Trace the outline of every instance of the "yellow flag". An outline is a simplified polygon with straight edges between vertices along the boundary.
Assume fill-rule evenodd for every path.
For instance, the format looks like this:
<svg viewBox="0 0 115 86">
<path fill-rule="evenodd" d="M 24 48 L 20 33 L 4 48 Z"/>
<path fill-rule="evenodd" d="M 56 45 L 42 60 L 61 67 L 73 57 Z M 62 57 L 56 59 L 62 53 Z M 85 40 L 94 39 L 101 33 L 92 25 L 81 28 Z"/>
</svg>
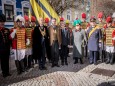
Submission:
<svg viewBox="0 0 115 86">
<path fill-rule="evenodd" d="M 31 6 L 32 6 L 32 9 L 34 11 L 34 13 L 38 20 L 39 19 L 39 17 L 43 17 L 43 18 L 49 18 L 50 20 L 51 18 L 56 18 L 59 23 L 60 19 L 57 13 L 55 12 L 55 10 L 50 6 L 50 4 L 47 2 L 47 0 L 37 0 L 37 1 L 36 0 L 30 0 Z M 37 2 L 38 1 L 38 2 Z"/>
</svg>

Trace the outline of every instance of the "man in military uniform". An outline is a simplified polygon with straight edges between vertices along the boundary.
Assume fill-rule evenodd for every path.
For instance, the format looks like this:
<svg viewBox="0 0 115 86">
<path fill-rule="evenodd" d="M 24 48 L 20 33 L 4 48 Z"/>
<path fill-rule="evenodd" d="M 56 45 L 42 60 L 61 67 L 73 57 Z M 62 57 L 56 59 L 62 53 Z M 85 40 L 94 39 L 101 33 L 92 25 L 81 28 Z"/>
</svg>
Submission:
<svg viewBox="0 0 115 86">
<path fill-rule="evenodd" d="M 33 31 L 36 26 L 36 20 L 35 16 L 31 16 L 31 23 L 32 33 L 33 35 Z M 36 65 L 38 62 L 38 60 L 33 57 L 33 52 L 32 55 L 32 64 L 33 68 L 35 63 Z M 31 40 L 31 42 L 32 42 L 32 41 Z"/>
<path fill-rule="evenodd" d="M 26 34 L 26 30 L 23 26 L 22 28 L 22 22 L 23 24 L 25 20 L 24 19 L 21 15 L 18 15 L 15 20 L 17 24 L 17 27 L 14 29 L 12 29 L 10 36 L 12 40 L 12 47 L 14 52 L 15 58 L 15 62 L 17 69 L 17 73 L 20 74 L 25 71 L 23 60 L 24 62 L 24 60 L 26 49 L 26 45 L 29 45 L 29 41 L 30 42 L 28 38 L 27 40 Z"/>
<path fill-rule="evenodd" d="M 90 52 L 89 51 L 90 56 L 89 54 L 90 64 L 95 63 L 93 64 L 97 64 L 97 60 L 99 49 L 99 40 L 103 39 L 102 38 L 101 33 L 101 29 L 99 29 L 99 28 L 96 24 L 96 20 L 93 16 L 90 20 L 90 23 L 91 27 L 87 30 L 88 42 L 88 49 Z"/>
<path fill-rule="evenodd" d="M 86 14 L 84 13 L 82 13 L 82 25 L 81 23 L 82 30 L 83 28 L 86 32 L 87 31 L 88 23 L 86 21 Z M 88 53 L 87 49 L 87 45 L 86 44 L 88 43 L 83 42 L 85 43 L 84 46 L 84 57 L 87 57 L 87 53 Z"/>
<path fill-rule="evenodd" d="M 50 42 L 51 48 L 52 62 L 52 67 L 56 66 L 59 67 L 58 63 L 59 59 L 59 51 L 61 44 L 61 39 L 60 35 L 61 37 L 61 32 L 59 28 L 56 24 L 56 19 L 54 18 L 52 18 L 51 22 L 51 26 L 49 27 L 50 31 L 50 35 L 49 33 L 50 37 Z"/>
<path fill-rule="evenodd" d="M 48 35 L 48 31 L 46 26 L 44 26 L 44 22 L 43 18 L 39 18 L 39 26 L 36 26 L 33 31 L 32 38 L 33 42 L 32 40 L 33 44 L 32 42 L 33 54 L 34 58 L 38 59 L 39 63 L 39 69 L 41 70 L 45 70 L 48 68 L 45 67 L 46 59 L 45 55 L 46 51 L 47 41 L 49 36 Z"/>
<path fill-rule="evenodd" d="M 105 30 L 104 27 L 105 23 L 103 21 L 103 12 L 99 12 L 97 18 L 98 16 L 98 22 L 100 22 L 96 25 L 101 29 L 102 33 L 102 40 L 100 40 L 100 45 L 99 43 L 100 47 L 99 45 L 100 49 L 99 54 L 98 54 L 100 58 L 97 58 L 101 60 L 101 62 L 103 62 L 105 58 L 105 51 L 104 46 L 105 48 L 104 40 L 105 36 L 104 31 Z"/>
<path fill-rule="evenodd" d="M 30 40 L 30 43 L 27 47 L 26 45 L 26 51 L 25 64 L 25 68 L 29 69 L 30 68 L 33 66 L 31 65 L 32 59 L 32 33 L 33 29 L 30 25 L 31 22 L 30 21 L 29 17 L 25 15 L 24 17 L 25 21 L 25 25 L 26 33 L 27 38 Z"/>
<path fill-rule="evenodd" d="M 6 28 L 4 28 L 4 23 L 5 25 L 6 18 L 4 14 L 0 14 L 0 56 L 1 64 L 1 68 L 3 76 L 4 77 L 6 77 L 11 75 L 9 72 L 9 62 L 10 48 L 10 38 L 9 40 L 10 35 L 10 31 Z"/>
<path fill-rule="evenodd" d="M 112 24 L 112 18 L 111 17 L 107 17 L 106 21 L 107 23 L 107 27 L 105 32 L 106 34 L 106 53 L 107 53 L 106 57 L 107 59 L 106 64 L 110 63 L 111 64 L 115 63 L 114 62 L 115 56 L 114 58 L 115 48 L 115 26 L 113 29 Z"/>
</svg>

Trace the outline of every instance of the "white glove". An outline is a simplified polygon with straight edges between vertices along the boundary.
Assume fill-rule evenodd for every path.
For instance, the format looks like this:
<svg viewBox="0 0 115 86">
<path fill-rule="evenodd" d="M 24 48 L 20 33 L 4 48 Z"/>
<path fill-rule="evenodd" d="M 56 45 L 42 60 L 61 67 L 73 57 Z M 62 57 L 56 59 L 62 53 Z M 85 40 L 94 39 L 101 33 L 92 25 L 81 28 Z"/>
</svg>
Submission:
<svg viewBox="0 0 115 86">
<path fill-rule="evenodd" d="M 26 45 L 28 46 L 30 44 L 30 40 L 28 39 L 26 39 Z"/>
<path fill-rule="evenodd" d="M 73 48 L 73 46 L 68 46 L 71 48 Z"/>
<path fill-rule="evenodd" d="M 113 37 L 112 40 L 115 40 L 115 37 Z"/>
<path fill-rule="evenodd" d="M 15 34 L 17 30 L 15 29 L 13 31 Z"/>
<path fill-rule="evenodd" d="M 100 49 L 102 46 L 102 44 L 100 42 L 99 45 Z"/>
<path fill-rule="evenodd" d="M 15 28 L 11 34 L 11 37 L 14 38 L 17 30 Z"/>
<path fill-rule="evenodd" d="M 59 47 L 59 51 L 61 48 L 62 47 Z"/>
<path fill-rule="evenodd" d="M 70 48 L 70 45 L 68 45 L 68 48 Z"/>
</svg>

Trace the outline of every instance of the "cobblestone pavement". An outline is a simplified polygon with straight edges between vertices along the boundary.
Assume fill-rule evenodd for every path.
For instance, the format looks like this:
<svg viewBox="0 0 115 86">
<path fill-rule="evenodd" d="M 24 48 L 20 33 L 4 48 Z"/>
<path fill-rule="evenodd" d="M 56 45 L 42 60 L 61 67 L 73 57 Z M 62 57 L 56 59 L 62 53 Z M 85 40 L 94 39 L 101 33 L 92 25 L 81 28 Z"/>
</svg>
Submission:
<svg viewBox="0 0 115 86">
<path fill-rule="evenodd" d="M 93 65 L 89 65 L 88 61 L 86 60 L 84 60 L 85 63 L 81 65 L 81 64 L 77 63 L 79 64 L 73 64 L 74 60 L 73 62 L 72 56 L 70 57 L 68 57 L 68 61 L 69 65 L 67 66 L 62 66 L 58 68 L 58 67 L 51 68 L 51 64 L 47 63 L 46 65 L 48 69 L 49 70 L 45 70 L 43 71 L 39 70 L 37 65 L 36 64 L 34 68 L 29 70 L 29 72 L 26 72 L 21 75 L 19 75 L 17 76 L 16 70 L 12 70 L 12 72 L 11 70 L 12 76 L 5 78 L 3 78 L 0 74 L 0 86 L 115 86 L 115 75 L 114 75 L 111 77 L 104 76 L 90 73 L 90 72 L 96 68 L 101 68 L 106 69 L 115 70 L 115 65 L 111 65 L 103 63 L 96 65 L 96 66 L 92 64 Z"/>
</svg>

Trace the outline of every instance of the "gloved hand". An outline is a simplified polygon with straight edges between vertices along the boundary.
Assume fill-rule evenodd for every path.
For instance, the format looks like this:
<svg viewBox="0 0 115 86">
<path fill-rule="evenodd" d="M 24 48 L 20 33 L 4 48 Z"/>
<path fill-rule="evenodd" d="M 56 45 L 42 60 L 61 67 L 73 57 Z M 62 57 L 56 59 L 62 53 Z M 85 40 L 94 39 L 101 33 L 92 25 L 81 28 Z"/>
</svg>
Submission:
<svg viewBox="0 0 115 86">
<path fill-rule="evenodd" d="M 115 37 L 113 37 L 112 40 L 115 40 Z"/>
<path fill-rule="evenodd" d="M 11 38 L 14 38 L 17 31 L 15 28 L 11 34 Z"/>
<path fill-rule="evenodd" d="M 28 39 L 26 39 L 26 45 L 28 46 L 30 44 L 30 40 Z"/>
</svg>

